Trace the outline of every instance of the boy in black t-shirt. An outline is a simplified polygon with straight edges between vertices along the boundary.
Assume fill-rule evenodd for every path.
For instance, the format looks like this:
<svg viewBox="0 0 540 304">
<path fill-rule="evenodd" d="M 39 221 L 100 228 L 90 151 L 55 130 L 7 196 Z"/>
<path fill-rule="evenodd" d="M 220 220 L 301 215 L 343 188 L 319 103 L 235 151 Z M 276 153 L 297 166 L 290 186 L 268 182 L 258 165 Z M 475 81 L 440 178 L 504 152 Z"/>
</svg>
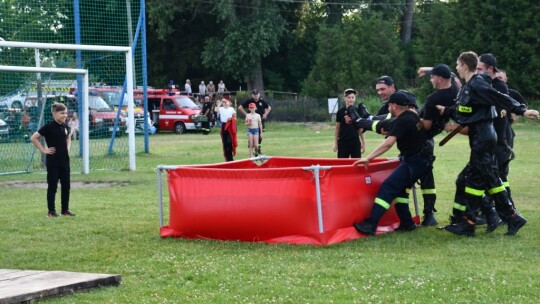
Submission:
<svg viewBox="0 0 540 304">
<path fill-rule="evenodd" d="M 349 119 L 348 123 L 345 117 L 348 115 L 347 108 L 355 104 L 357 92 L 353 89 L 345 89 L 344 94 L 345 106 L 339 109 L 336 115 L 335 140 L 333 151 L 337 153 L 338 158 L 361 158 L 361 153 L 365 151 L 365 138 L 362 130 L 358 130 Z"/>
<path fill-rule="evenodd" d="M 69 209 L 70 181 L 70 175 L 69 152 L 71 141 L 69 128 L 66 123 L 67 117 L 67 109 L 65 105 L 60 103 L 53 103 L 51 110 L 54 120 L 45 125 L 32 135 L 31 140 L 34 145 L 39 149 L 41 153 L 46 154 L 47 180 L 48 185 L 47 194 L 48 217 L 58 217 L 55 208 L 55 197 L 59 180 L 61 185 L 61 214 L 65 216 L 76 216 Z M 45 138 L 47 149 L 39 141 L 41 137 Z"/>
</svg>

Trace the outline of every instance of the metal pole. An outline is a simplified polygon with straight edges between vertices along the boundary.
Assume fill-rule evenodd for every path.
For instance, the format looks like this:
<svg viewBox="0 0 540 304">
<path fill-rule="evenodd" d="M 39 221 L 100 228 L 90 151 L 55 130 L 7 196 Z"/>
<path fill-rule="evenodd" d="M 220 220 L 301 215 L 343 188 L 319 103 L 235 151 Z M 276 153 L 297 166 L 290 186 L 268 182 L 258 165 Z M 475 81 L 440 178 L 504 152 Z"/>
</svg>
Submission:
<svg viewBox="0 0 540 304">
<path fill-rule="evenodd" d="M 317 210 L 318 216 L 319 233 L 323 233 L 324 232 L 324 228 L 322 210 L 322 203 L 320 185 L 320 181 L 319 174 L 320 170 L 328 170 L 332 167 L 328 166 L 323 166 L 316 165 L 316 166 L 306 167 L 302 168 L 305 170 L 313 171 L 316 189 Z"/>
<path fill-rule="evenodd" d="M 413 184 L 412 190 L 413 194 L 413 198 L 415 213 L 416 216 L 419 216 L 419 212 L 418 201 L 416 188 Z"/>
<path fill-rule="evenodd" d="M 160 228 L 163 227 L 163 206 L 162 179 L 162 167 L 158 166 L 156 172 L 157 170 L 158 188 L 158 202 L 159 218 L 159 222 Z"/>
</svg>

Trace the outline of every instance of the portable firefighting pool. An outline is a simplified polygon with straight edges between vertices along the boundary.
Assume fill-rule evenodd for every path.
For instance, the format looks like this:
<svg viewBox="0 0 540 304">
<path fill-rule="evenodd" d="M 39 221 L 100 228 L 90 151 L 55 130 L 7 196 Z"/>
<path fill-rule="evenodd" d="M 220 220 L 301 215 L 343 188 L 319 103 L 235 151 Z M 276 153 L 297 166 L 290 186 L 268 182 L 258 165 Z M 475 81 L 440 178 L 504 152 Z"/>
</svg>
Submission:
<svg viewBox="0 0 540 304">
<path fill-rule="evenodd" d="M 354 159 L 331 159 L 276 157 L 261 156 L 256 158 L 206 165 L 158 166 L 158 185 L 160 232 L 161 237 L 196 238 L 256 242 L 325 245 L 353 240 L 365 236 L 357 232 L 351 225 L 355 222 L 359 222 L 369 215 L 377 192 L 382 182 L 399 164 L 399 159 L 377 159 L 372 161 L 367 169 L 363 166 L 353 166 Z M 379 223 L 377 234 L 392 231 L 400 225 L 393 205 Z M 167 171 L 169 198 L 168 226 L 164 225 L 162 172 Z"/>
</svg>

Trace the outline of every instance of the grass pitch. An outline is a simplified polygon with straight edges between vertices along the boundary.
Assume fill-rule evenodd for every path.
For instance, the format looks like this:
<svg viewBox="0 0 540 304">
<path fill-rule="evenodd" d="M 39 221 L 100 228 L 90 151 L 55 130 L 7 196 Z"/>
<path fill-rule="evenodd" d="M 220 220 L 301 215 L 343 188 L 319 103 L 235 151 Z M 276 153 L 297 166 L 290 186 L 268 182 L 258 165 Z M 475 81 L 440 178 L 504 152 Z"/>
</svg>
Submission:
<svg viewBox="0 0 540 304">
<path fill-rule="evenodd" d="M 45 301 L 49 303 L 538 303 L 540 299 L 540 210 L 539 203 L 540 135 L 537 124 L 519 122 L 516 126 L 516 158 L 511 164 L 510 181 L 517 206 L 529 222 L 515 237 L 504 237 L 505 226 L 488 235 L 479 229 L 475 238 L 460 237 L 432 228 L 422 228 L 410 233 L 392 233 L 325 247 L 175 239 L 160 239 L 159 233 L 156 165 L 169 165 L 223 162 L 219 136 L 215 129 L 209 136 L 198 134 L 159 134 L 151 137 L 150 154 L 137 154 L 137 171 L 93 171 L 88 175 L 72 174 L 71 206 L 77 217 L 50 219 L 46 217 L 45 177 L 43 173 L 0 176 L 0 233 L 0 268 L 51 270 L 121 274 L 124 282 L 118 287 L 109 287 Z M 263 153 L 274 156 L 317 157 L 336 157 L 332 150 L 334 129 L 331 124 L 284 124 L 270 123 L 265 134 Z M 442 225 L 447 223 L 453 200 L 455 178 L 468 160 L 469 148 L 465 136 L 458 136 L 443 147 L 436 147 L 435 175 L 437 186 L 437 216 Z M 247 141 L 243 128 L 239 127 L 239 144 L 237 158 L 248 157 Z M 367 132 L 367 152 L 373 151 L 383 137 Z M 396 156 L 398 151 L 394 148 L 384 156 Z"/>
</svg>

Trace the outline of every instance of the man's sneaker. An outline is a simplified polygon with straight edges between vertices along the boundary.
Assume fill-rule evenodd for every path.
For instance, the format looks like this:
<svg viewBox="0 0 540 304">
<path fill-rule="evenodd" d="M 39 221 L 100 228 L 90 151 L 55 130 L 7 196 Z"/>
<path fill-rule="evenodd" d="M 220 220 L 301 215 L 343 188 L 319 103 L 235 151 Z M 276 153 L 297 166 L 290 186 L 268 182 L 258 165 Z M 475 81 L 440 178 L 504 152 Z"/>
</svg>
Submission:
<svg viewBox="0 0 540 304">
<path fill-rule="evenodd" d="M 54 217 L 58 217 L 58 214 L 54 211 L 52 211 L 48 213 L 47 216 L 51 218 Z"/>
<path fill-rule="evenodd" d="M 434 212 L 427 212 L 424 216 L 424 217 L 421 224 L 423 226 L 434 226 L 438 225 L 438 222 L 435 216 Z"/>
<path fill-rule="evenodd" d="M 353 225 L 356 230 L 361 233 L 367 235 L 376 235 L 376 225 L 375 225 L 370 222 L 366 220 L 360 223 L 354 223 Z"/>
<path fill-rule="evenodd" d="M 524 226 L 527 222 L 527 220 L 523 217 L 517 213 L 514 213 L 514 214 L 508 217 L 507 218 L 508 230 L 506 234 L 504 235 L 512 236 L 516 234 L 520 228 Z"/>
<path fill-rule="evenodd" d="M 69 210 L 66 210 L 61 213 L 63 216 L 75 216 L 75 214 Z"/>
<path fill-rule="evenodd" d="M 465 221 L 457 223 L 451 224 L 444 226 L 444 229 L 454 234 L 459 235 L 474 236 L 475 234 L 475 225 L 469 223 Z"/>
</svg>

